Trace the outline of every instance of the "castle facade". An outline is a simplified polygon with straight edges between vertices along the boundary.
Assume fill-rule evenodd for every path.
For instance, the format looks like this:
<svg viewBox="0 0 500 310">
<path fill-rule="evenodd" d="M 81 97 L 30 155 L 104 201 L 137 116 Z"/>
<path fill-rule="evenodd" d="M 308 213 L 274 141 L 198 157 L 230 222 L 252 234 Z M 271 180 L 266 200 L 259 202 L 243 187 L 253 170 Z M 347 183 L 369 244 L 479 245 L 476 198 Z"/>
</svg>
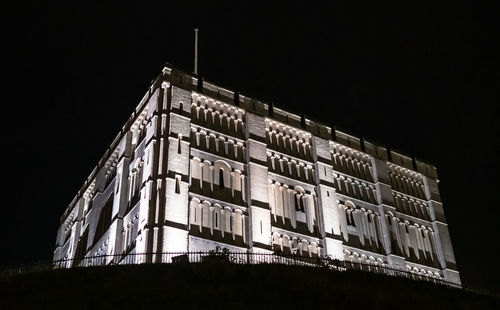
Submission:
<svg viewBox="0 0 500 310">
<path fill-rule="evenodd" d="M 76 259 L 100 255 L 126 256 L 135 253 L 153 253 L 153 261 L 162 261 L 161 252 L 211 251 L 217 247 L 239 252 L 289 254 L 310 257 L 324 257 L 390 267 L 461 284 L 439 192 L 436 168 L 429 164 L 374 143 L 201 80 L 197 76 L 167 65 L 152 85 L 62 216 L 53 259 Z"/>
</svg>

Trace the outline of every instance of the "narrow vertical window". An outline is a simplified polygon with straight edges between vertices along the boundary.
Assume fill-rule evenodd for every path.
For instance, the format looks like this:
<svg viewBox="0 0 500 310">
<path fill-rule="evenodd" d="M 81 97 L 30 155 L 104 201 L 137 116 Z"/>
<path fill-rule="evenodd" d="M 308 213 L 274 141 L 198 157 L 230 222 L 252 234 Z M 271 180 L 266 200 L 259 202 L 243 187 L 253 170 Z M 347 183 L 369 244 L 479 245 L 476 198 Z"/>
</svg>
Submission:
<svg viewBox="0 0 500 310">
<path fill-rule="evenodd" d="M 179 178 L 176 178 L 175 191 L 176 194 L 180 194 L 180 183 Z"/>
<path fill-rule="evenodd" d="M 327 175 L 326 168 L 325 166 L 324 168 L 324 175 L 326 176 Z"/>
<path fill-rule="evenodd" d="M 181 154 L 181 145 L 182 135 L 179 134 L 178 137 L 178 151 L 177 149 L 178 154 Z"/>
<path fill-rule="evenodd" d="M 181 101 L 179 104 L 179 114 L 181 114 L 182 116 L 183 110 L 183 104 Z"/>
<path fill-rule="evenodd" d="M 120 189 L 121 177 L 122 176 L 118 175 L 116 184 L 117 184 L 115 192 L 115 194 L 119 194 L 118 193 Z"/>
<path fill-rule="evenodd" d="M 215 227 L 218 227 L 218 213 L 215 213 Z"/>
<path fill-rule="evenodd" d="M 224 171 L 223 169 L 219 169 L 219 187 L 223 188 L 224 186 Z"/>
<path fill-rule="evenodd" d="M 346 212 L 347 225 L 353 226 L 354 227 L 356 226 L 354 220 L 353 214 L 353 210 L 352 209 L 348 210 L 350 211 L 349 213 L 347 209 L 345 212 Z"/>
<path fill-rule="evenodd" d="M 261 220 L 260 222 L 260 227 L 261 235 L 263 233 L 262 222 Z"/>
<path fill-rule="evenodd" d="M 329 192 L 328 190 L 327 193 L 327 197 L 330 197 Z"/>
</svg>

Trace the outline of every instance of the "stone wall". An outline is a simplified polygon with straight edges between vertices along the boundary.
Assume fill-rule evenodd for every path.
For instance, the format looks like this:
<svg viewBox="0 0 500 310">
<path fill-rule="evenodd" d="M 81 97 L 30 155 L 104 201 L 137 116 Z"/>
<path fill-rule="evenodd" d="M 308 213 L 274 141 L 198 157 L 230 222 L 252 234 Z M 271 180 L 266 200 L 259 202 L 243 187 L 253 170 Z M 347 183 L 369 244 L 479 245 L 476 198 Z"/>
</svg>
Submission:
<svg viewBox="0 0 500 310">
<path fill-rule="evenodd" d="M 206 82 L 200 84 L 197 77 L 171 67 L 165 67 L 76 196 L 62 216 L 54 258 L 63 259 L 102 254 L 208 250 L 216 247 L 255 252 L 270 252 L 311 256 L 324 256 L 427 273 L 456 283 L 460 281 L 439 193 L 437 174 L 434 166 L 343 131 L 335 129 Z M 154 261 L 162 259 L 160 255 L 155 255 Z"/>
</svg>

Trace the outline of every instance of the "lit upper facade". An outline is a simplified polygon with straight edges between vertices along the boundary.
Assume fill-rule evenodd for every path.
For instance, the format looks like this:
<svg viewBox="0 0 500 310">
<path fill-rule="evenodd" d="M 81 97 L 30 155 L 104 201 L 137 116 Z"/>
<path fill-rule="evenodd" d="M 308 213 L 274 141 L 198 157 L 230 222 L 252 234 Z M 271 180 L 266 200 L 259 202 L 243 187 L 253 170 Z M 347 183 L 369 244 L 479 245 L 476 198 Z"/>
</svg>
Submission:
<svg viewBox="0 0 500 310">
<path fill-rule="evenodd" d="M 460 282 L 438 187 L 435 167 L 375 144 L 200 80 L 195 76 L 167 65 L 152 85 L 99 163 L 61 217 L 54 259 L 68 259 L 111 254 L 148 253 L 211 250 L 218 246 L 229 250 L 313 256 L 329 256 L 337 259 L 376 264 L 422 273 L 456 283 Z M 159 255 L 154 260 L 163 260 Z"/>
</svg>

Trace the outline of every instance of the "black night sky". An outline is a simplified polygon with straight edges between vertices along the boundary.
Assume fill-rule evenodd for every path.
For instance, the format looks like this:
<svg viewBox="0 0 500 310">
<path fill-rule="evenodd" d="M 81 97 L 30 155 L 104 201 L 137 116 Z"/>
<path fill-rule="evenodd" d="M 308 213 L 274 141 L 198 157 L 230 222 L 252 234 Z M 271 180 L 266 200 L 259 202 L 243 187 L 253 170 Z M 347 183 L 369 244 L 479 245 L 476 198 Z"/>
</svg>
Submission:
<svg viewBox="0 0 500 310">
<path fill-rule="evenodd" d="M 146 91 L 151 80 L 159 74 L 165 61 L 192 70 L 193 54 L 193 26 L 200 27 L 199 72 L 207 80 L 256 98 L 338 127 L 433 163 L 438 167 L 441 194 L 460 273 L 466 286 L 500 293 L 500 269 L 497 259 L 500 218 L 499 120 L 494 108 L 499 104 L 499 15 L 493 8 L 433 2 L 429 7 L 417 2 L 400 7 L 363 4 L 320 6 L 309 1 L 297 6 L 282 2 L 273 6 L 212 3 L 203 5 L 165 3 L 130 7 L 124 4 L 91 7 L 86 1 L 76 5 L 28 5 L 13 11 L 4 10 L 2 21 L 2 84 L 3 142 L 1 251 L 0 265 L 50 259 L 54 247 L 59 218 Z"/>
</svg>

